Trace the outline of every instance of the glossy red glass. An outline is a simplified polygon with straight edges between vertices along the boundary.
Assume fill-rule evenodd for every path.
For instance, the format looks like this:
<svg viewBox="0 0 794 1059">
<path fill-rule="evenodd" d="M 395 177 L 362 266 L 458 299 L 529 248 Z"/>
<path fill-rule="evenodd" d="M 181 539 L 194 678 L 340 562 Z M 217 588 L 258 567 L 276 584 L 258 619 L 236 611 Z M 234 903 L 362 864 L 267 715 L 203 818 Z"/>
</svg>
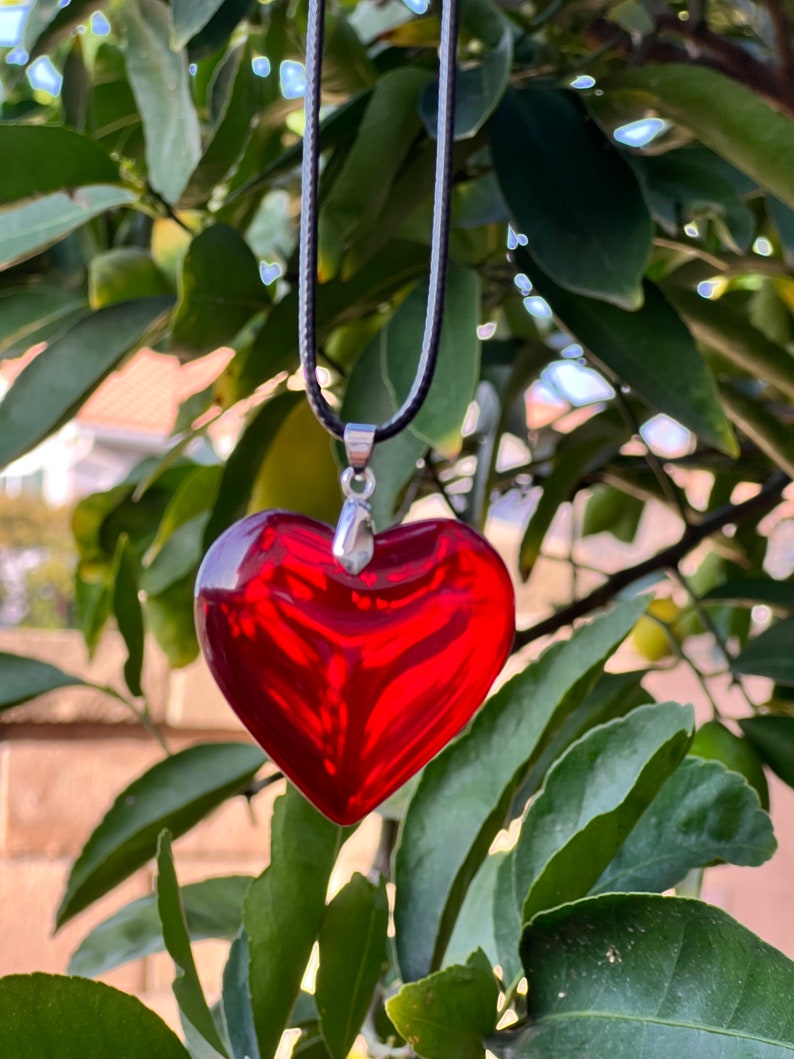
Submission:
<svg viewBox="0 0 794 1059">
<path fill-rule="evenodd" d="M 426 521 L 398 527 L 377 536 L 374 559 L 359 576 L 349 575 L 331 555 L 332 528 L 302 516 L 276 510 L 250 516 L 227 530 L 210 548 L 199 573 L 196 589 L 196 621 L 200 641 L 212 673 L 234 711 L 270 757 L 321 811 L 340 824 L 352 824 L 376 807 L 436 755 L 471 719 L 507 658 L 514 634 L 514 594 L 510 578 L 498 554 L 474 531 L 456 521 Z"/>
</svg>

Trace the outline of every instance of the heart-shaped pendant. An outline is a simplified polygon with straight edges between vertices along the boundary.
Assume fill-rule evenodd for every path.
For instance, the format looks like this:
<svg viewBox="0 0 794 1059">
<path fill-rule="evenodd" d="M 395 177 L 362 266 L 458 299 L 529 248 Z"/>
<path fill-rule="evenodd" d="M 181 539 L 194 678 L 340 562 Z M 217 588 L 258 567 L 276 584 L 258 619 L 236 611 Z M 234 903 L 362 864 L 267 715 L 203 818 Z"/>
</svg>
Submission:
<svg viewBox="0 0 794 1059">
<path fill-rule="evenodd" d="M 374 558 L 357 577 L 347 573 L 331 553 L 333 529 L 305 517 L 277 510 L 249 516 L 229 529 L 212 545 L 199 572 L 196 590 L 196 619 L 199 639 L 213 676 L 239 718 L 276 764 L 323 813 L 341 825 L 355 823 L 383 801 L 429 761 L 466 725 L 485 697 L 507 657 L 514 634 L 514 592 L 506 567 L 491 546 L 473 530 L 452 520 L 425 521 L 394 528 L 377 536 Z"/>
</svg>

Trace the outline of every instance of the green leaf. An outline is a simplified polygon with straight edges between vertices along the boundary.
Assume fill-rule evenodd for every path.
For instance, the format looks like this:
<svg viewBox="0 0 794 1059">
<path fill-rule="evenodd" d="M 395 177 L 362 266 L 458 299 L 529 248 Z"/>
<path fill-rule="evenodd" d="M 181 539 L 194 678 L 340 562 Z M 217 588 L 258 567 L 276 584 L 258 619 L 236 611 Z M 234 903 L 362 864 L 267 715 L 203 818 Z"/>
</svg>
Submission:
<svg viewBox="0 0 794 1059">
<path fill-rule="evenodd" d="M 231 89 L 207 145 L 180 198 L 180 205 L 188 207 L 201 205 L 208 199 L 214 187 L 218 185 L 232 168 L 249 140 L 252 119 L 258 108 L 264 106 L 263 93 L 263 80 L 254 73 L 251 66 L 251 56 L 247 47 L 241 45 L 231 51 L 223 61 L 224 69 L 229 66 L 229 76 L 233 76 Z M 273 93 L 277 92 L 274 78 Z"/>
<path fill-rule="evenodd" d="M 475 949 L 481 948 L 493 965 L 498 963 L 498 951 L 494 931 L 494 895 L 499 869 L 507 854 L 503 851 L 486 856 L 469 886 L 444 956 L 444 966 L 463 963 Z"/>
<path fill-rule="evenodd" d="M 653 227 L 636 178 L 630 166 L 590 118 L 573 92 L 533 87 L 520 92 L 508 91 L 491 120 L 491 145 L 498 179 L 518 229 L 527 235 L 532 255 L 544 271 L 564 288 L 629 309 L 636 309 L 643 301 L 641 282 L 650 250 Z"/>
<path fill-rule="evenodd" d="M 759 399 L 751 396 L 739 387 L 726 384 L 720 387 L 722 402 L 727 414 L 734 423 L 758 448 L 765 455 L 790 476 L 794 476 L 794 437 L 788 425 L 784 422 Z"/>
<path fill-rule="evenodd" d="M 634 389 L 652 407 L 666 413 L 690 429 L 704 441 L 731 455 L 739 453 L 732 430 L 721 406 L 715 381 L 686 327 L 656 287 L 646 281 L 644 304 L 634 312 L 567 293 L 538 271 L 525 251 L 518 249 L 515 254 L 518 264 L 533 280 L 538 293 L 547 300 L 565 330 L 569 331 L 586 347 L 598 366 L 603 365 L 623 383 Z"/>
<path fill-rule="evenodd" d="M 194 238 L 183 261 L 179 284 L 179 300 L 172 325 L 171 350 L 197 356 L 231 343 L 250 318 L 268 305 L 266 290 L 260 278 L 258 264 L 249 246 L 240 234 L 226 225 L 216 224 L 206 229 Z"/>
<path fill-rule="evenodd" d="M 454 965 L 421 980 L 404 985 L 398 994 L 386 1001 L 386 1011 L 398 1031 L 416 1053 L 428 1059 L 481 1059 L 485 1056 L 483 1039 L 494 1031 L 497 1018 L 498 987 L 488 958 L 479 948 L 470 957 L 465 966 Z"/>
<path fill-rule="evenodd" d="M 389 72 L 378 81 L 368 103 L 355 140 L 346 157 L 343 167 L 321 207 L 318 233 L 319 271 L 322 278 L 328 280 L 336 275 L 343 252 L 354 240 L 356 232 L 371 227 L 385 204 L 391 183 L 409 153 L 421 127 L 418 106 L 419 94 L 428 80 L 427 72 L 408 66 Z M 362 188 L 368 188 L 367 196 L 362 196 Z"/>
<path fill-rule="evenodd" d="M 225 1024 L 230 1043 L 233 1059 L 259 1059 L 249 988 L 248 970 L 249 958 L 247 935 L 241 930 L 231 945 L 228 959 L 223 971 L 222 1004 Z"/>
<path fill-rule="evenodd" d="M 35 255 L 92 219 L 109 210 L 133 203 L 138 196 L 126 188 L 95 185 L 48 195 L 44 197 L 0 210 L 0 271 Z"/>
<path fill-rule="evenodd" d="M 395 913 L 397 951 L 404 980 L 422 978 L 441 962 L 466 890 L 506 817 L 514 795 L 530 767 L 550 727 L 562 721 L 583 699 L 605 660 L 630 631 L 645 607 L 645 600 L 631 600 L 577 630 L 569 641 L 553 645 L 534 663 L 500 689 L 485 705 L 467 731 L 427 766 L 407 812 L 395 861 L 396 902 Z"/>
<path fill-rule="evenodd" d="M 645 891 L 662 892 L 682 881 L 690 870 L 718 862 L 757 866 L 769 859 L 777 847 L 769 815 L 760 808 L 757 793 L 737 772 L 729 771 L 722 763 L 689 756 L 685 758 L 663 786 L 613 859 L 592 888 L 592 893 Z"/>
<path fill-rule="evenodd" d="M 784 611 L 794 610 L 794 580 L 780 581 L 767 577 L 751 578 L 732 579 L 709 590 L 702 598 L 702 602 L 727 602 L 750 605 L 761 604 Z"/>
<path fill-rule="evenodd" d="M 408 242 L 390 242 L 347 281 L 336 279 L 320 285 L 317 291 L 316 318 L 318 341 L 322 343 L 337 327 L 380 310 L 385 302 L 421 276 L 427 269 L 427 248 Z M 230 402 L 247 396 L 261 384 L 283 370 L 294 370 L 298 360 L 298 331 L 297 292 L 294 287 L 273 308 L 249 351 L 242 356 L 239 363 L 232 362 L 229 371 L 236 374 L 229 396 Z"/>
<path fill-rule="evenodd" d="M 156 888 L 158 913 L 161 923 L 165 946 L 175 965 L 175 977 L 171 985 L 182 1015 L 190 1024 L 216 1052 L 224 1056 L 229 1056 L 219 1035 L 203 993 L 191 947 L 182 901 L 171 849 L 171 834 L 167 829 L 158 835 L 156 856 L 157 870 Z"/>
<path fill-rule="evenodd" d="M 479 378 L 480 350 L 477 327 L 480 322 L 481 289 L 478 277 L 473 271 L 451 266 L 447 273 L 444 320 L 437 363 L 431 387 L 419 412 L 408 428 L 415 436 L 448 457 L 456 455 L 460 451 L 462 426 Z M 395 411 L 408 394 L 418 368 L 428 291 L 427 283 L 420 283 L 400 306 L 385 329 L 372 341 L 379 346 L 384 377 L 391 392 Z"/>
<path fill-rule="evenodd" d="M 719 720 L 714 718 L 699 727 L 689 751 L 689 755 L 702 759 L 717 761 L 728 769 L 741 775 L 756 792 L 762 809 L 768 811 L 770 806 L 768 785 L 762 761 L 748 740 L 736 734 Z"/>
<path fill-rule="evenodd" d="M 151 894 L 130 903 L 92 929 L 71 956 L 68 969 L 69 974 L 87 977 L 96 977 L 124 964 L 164 950 L 165 946 L 157 910 L 156 895 Z M 209 939 L 231 939 L 240 929 L 242 903 L 252 878 L 243 874 L 210 878 L 182 887 L 181 892 L 189 936 L 194 941 Z"/>
<path fill-rule="evenodd" d="M 158 557 L 169 541 L 182 527 L 193 522 L 199 516 L 211 509 L 215 501 L 223 471 L 222 465 L 198 466 L 187 474 L 175 490 L 163 513 L 155 538 L 147 553 L 147 560 L 149 564 Z"/>
<path fill-rule="evenodd" d="M 0 127 L 0 154 L 5 161 L 0 178 L 0 207 L 17 200 L 41 196 L 65 189 L 95 184 L 111 185 L 120 181 L 118 163 L 114 161 L 90 139 L 75 131 L 64 127 L 2 123 Z"/>
<path fill-rule="evenodd" d="M 68 291 L 43 283 L 30 286 L 14 287 L 0 292 L 0 319 L 2 323 L 2 333 L 0 337 L 0 357 L 14 357 L 23 353 L 32 345 L 55 338 L 87 311 L 85 300 Z"/>
<path fill-rule="evenodd" d="M 60 926 L 127 877 L 154 856 L 158 834 L 165 826 L 178 838 L 224 801 L 241 791 L 266 761 L 260 748 L 240 743 L 218 743 L 194 746 L 160 761 L 120 793 L 90 837 L 72 868 L 56 919 L 56 926 Z"/>
<path fill-rule="evenodd" d="M 233 31 L 252 5 L 253 0 L 223 0 L 219 8 L 202 29 L 189 42 L 188 53 L 190 60 L 196 61 L 211 55 L 227 42 Z"/>
<path fill-rule="evenodd" d="M 650 895 L 608 895 L 581 901 L 538 917 L 525 933 L 522 943 L 522 957 L 529 982 L 528 1013 L 533 1024 L 500 1054 L 516 1059 L 568 1059 L 575 1055 L 635 1059 L 639 1056 L 696 1056 L 700 1059 L 779 1059 L 794 1053 L 794 1025 L 788 1000 L 794 989 L 794 963 L 719 910 L 697 901 Z"/>
<path fill-rule="evenodd" d="M 767 677 L 784 686 L 794 686 L 794 654 L 791 649 L 794 642 L 794 618 L 777 621 L 757 636 L 749 640 L 734 662 L 733 667 L 736 672 Z"/>
<path fill-rule="evenodd" d="M 155 594 L 148 594 L 146 600 L 146 611 L 147 623 L 158 644 L 164 652 L 172 669 L 189 665 L 198 656 L 199 648 L 195 630 L 193 592 L 195 581 L 195 572 L 192 568 L 187 576 L 170 584 Z M 167 575 L 162 579 L 169 580 Z"/>
<path fill-rule="evenodd" d="M 170 203 L 178 200 L 201 155 L 199 122 L 192 102 L 186 55 L 172 51 L 170 46 L 171 20 L 169 8 L 159 0 L 116 0 L 113 6 L 114 15 L 124 35 L 124 49 L 127 74 L 143 121 L 149 182 Z"/>
<path fill-rule="evenodd" d="M 53 342 L 20 373 L 0 407 L 0 466 L 4 466 L 25 453 L 69 420 L 102 380 L 143 337 L 170 303 L 164 299 L 142 299 L 109 307 L 81 319 L 65 334 Z"/>
<path fill-rule="evenodd" d="M 761 379 L 790 400 L 794 400 L 794 357 L 785 349 L 770 340 L 743 316 L 721 302 L 708 299 L 688 291 L 672 287 L 664 293 L 678 311 L 696 339 L 712 349 L 755 379 Z"/>
<path fill-rule="evenodd" d="M 499 872 L 507 880 L 514 907 L 520 912 L 520 922 L 529 922 L 537 913 L 586 895 L 687 751 L 694 727 L 693 709 L 669 702 L 636 708 L 628 716 L 597 727 L 573 744 L 549 771 L 541 791 L 530 804 L 517 843 Z M 515 969 L 511 954 L 520 936 L 504 929 L 512 924 L 513 916 L 502 917 L 504 890 L 497 884 L 501 907 L 497 906 L 496 933 L 503 965 Z"/>
<path fill-rule="evenodd" d="M 625 68 L 602 85 L 636 90 L 661 114 L 692 130 L 700 140 L 790 206 L 794 206 L 794 184 L 790 178 L 794 167 L 794 129 L 790 120 L 770 107 L 757 94 L 736 81 L 699 64 L 646 64 L 641 68 Z M 748 137 L 748 129 L 752 129 L 752 136 Z"/>
<path fill-rule="evenodd" d="M 501 100 L 508 85 L 513 58 L 513 33 L 510 24 L 504 18 L 496 17 L 497 34 L 475 65 L 468 65 L 456 73 L 454 129 L 455 140 L 473 137 L 482 127 L 495 110 Z M 434 81 L 421 95 L 420 113 L 429 135 L 433 138 L 437 136 L 439 101 L 438 81 Z"/>
<path fill-rule="evenodd" d="M 92 308 L 96 310 L 120 302 L 146 297 L 173 296 L 174 290 L 168 278 L 155 263 L 149 252 L 137 247 L 119 247 L 93 256 L 89 262 L 88 271 L 89 301 Z"/>
<path fill-rule="evenodd" d="M 172 9 L 173 24 L 172 41 L 175 51 L 183 48 L 210 20 L 223 4 L 225 0 L 173 0 Z"/>
<path fill-rule="evenodd" d="M 643 501 L 611 486 L 599 485 L 593 488 L 589 495 L 582 520 L 581 534 L 583 538 L 603 532 L 608 532 L 623 543 L 630 544 L 634 541 L 645 507 Z"/>
<path fill-rule="evenodd" d="M 276 396 L 261 406 L 249 421 L 235 448 L 226 463 L 215 503 L 203 537 L 205 550 L 230 525 L 245 514 L 258 469 L 282 425 L 293 408 L 303 399 L 302 395 L 287 392 Z"/>
<path fill-rule="evenodd" d="M 142 696 L 141 678 L 144 658 L 144 628 L 138 588 L 138 567 L 126 533 L 122 534 L 117 545 L 112 578 L 112 606 L 119 630 L 127 650 L 127 658 L 124 664 L 124 679 L 132 696 Z"/>
<path fill-rule="evenodd" d="M 389 909 L 384 879 L 376 887 L 357 872 L 333 899 L 327 909 L 319 935 L 320 962 L 316 980 L 315 995 L 324 1037 L 333 1059 L 345 1059 L 359 1032 L 385 961 Z"/>
<path fill-rule="evenodd" d="M 153 1012 L 134 997 L 105 985 L 85 979 L 37 973 L 29 975 L 13 975 L 0 979 L 0 1053 L 15 1059 L 106 1059 L 111 1055 L 116 1059 L 141 1059 L 145 1056 L 155 1056 L 159 1059 L 190 1059 L 189 1054 L 172 1030 Z"/>
<path fill-rule="evenodd" d="M 762 760 L 782 779 L 790 786 L 794 788 L 794 717 L 782 715 L 761 715 L 742 719 L 738 722 L 745 736 Z"/>
<path fill-rule="evenodd" d="M 273 1055 L 300 992 L 300 984 L 325 911 L 325 896 L 329 877 L 345 834 L 344 829 L 330 822 L 308 803 L 298 791 L 288 785 L 287 793 L 276 800 L 271 827 L 271 864 L 249 889 L 243 908 L 243 921 L 249 941 L 249 976 L 255 1026 L 260 1053 L 265 1056 Z"/>
<path fill-rule="evenodd" d="M 51 665 L 32 658 L 0 651 L 0 711 L 7 709 L 59 688 L 73 686 L 87 686 L 86 682 L 80 677 L 67 673 Z"/>
</svg>

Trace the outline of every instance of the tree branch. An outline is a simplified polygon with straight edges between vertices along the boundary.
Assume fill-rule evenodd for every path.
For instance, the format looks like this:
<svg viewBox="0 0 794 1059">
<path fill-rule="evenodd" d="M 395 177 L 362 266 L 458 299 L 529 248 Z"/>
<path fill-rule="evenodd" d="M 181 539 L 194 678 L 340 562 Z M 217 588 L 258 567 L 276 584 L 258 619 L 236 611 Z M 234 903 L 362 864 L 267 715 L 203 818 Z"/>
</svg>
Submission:
<svg viewBox="0 0 794 1059">
<path fill-rule="evenodd" d="M 764 484 L 756 495 L 743 503 L 726 505 L 707 516 L 698 523 L 687 526 L 679 540 L 651 557 L 612 575 L 588 595 L 562 608 L 554 614 L 527 629 L 516 631 L 513 647 L 514 652 L 542 637 L 556 632 L 578 619 L 608 604 L 619 592 L 647 575 L 664 569 L 677 568 L 679 562 L 703 540 L 732 523 L 740 523 L 773 507 L 790 480 L 784 472 L 778 471 Z"/>
</svg>

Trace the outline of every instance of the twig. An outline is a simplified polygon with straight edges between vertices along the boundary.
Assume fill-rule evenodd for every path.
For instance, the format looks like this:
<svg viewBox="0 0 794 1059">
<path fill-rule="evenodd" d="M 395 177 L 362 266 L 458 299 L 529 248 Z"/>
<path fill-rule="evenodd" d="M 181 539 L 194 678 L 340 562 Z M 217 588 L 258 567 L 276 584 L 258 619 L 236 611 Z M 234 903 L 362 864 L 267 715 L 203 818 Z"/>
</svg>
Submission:
<svg viewBox="0 0 794 1059">
<path fill-rule="evenodd" d="M 646 576 L 663 569 L 675 569 L 683 558 L 699 543 L 731 523 L 739 523 L 774 506 L 790 479 L 784 472 L 778 471 L 770 477 L 755 496 L 739 504 L 730 504 L 718 509 L 697 523 L 688 525 L 677 542 L 645 560 L 612 575 L 588 595 L 575 601 L 527 629 L 516 631 L 513 647 L 516 651 L 544 636 L 550 635 L 610 602 L 620 591 Z"/>
</svg>

